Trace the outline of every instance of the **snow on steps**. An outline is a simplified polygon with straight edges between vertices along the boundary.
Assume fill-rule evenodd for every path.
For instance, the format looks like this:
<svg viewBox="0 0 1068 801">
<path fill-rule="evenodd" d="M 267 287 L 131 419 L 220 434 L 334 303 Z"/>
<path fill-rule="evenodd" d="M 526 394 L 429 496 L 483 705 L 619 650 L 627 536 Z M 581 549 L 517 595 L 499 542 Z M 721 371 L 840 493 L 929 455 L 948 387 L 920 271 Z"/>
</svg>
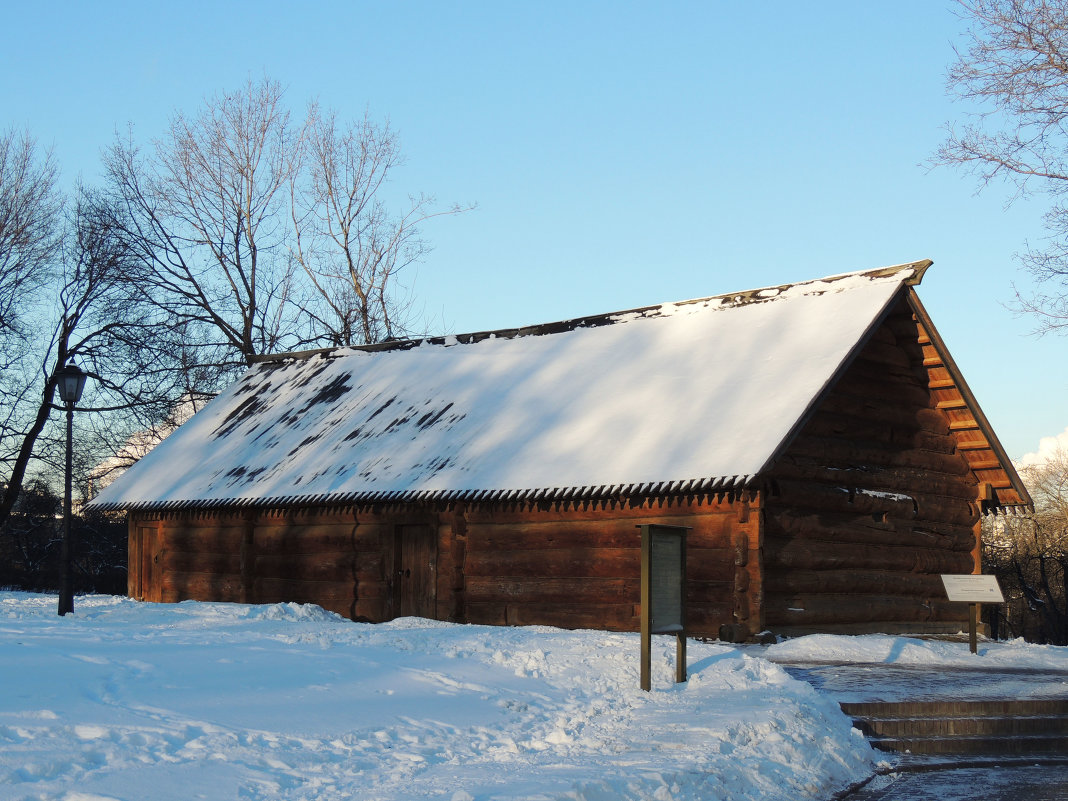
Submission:
<svg viewBox="0 0 1068 801">
<path fill-rule="evenodd" d="M 1039 700 L 912 701 L 904 702 L 842 702 L 841 707 L 854 721 L 854 725 L 868 737 L 874 747 L 884 750 L 922 754 L 1068 754 L 1068 699 Z"/>
</svg>

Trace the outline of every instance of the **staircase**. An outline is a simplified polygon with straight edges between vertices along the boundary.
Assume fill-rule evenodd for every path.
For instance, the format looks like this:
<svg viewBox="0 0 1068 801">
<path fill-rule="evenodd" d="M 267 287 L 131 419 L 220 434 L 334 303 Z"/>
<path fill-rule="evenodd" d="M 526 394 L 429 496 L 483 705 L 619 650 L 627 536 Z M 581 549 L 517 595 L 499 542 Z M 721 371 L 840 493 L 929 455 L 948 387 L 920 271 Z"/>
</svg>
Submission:
<svg viewBox="0 0 1068 801">
<path fill-rule="evenodd" d="M 1016 700 L 932 701 L 840 703 L 842 710 L 853 719 L 854 725 L 868 737 L 873 747 L 884 750 L 916 754 L 1023 755 L 1035 754 L 1068 756 L 1068 699 Z"/>
</svg>

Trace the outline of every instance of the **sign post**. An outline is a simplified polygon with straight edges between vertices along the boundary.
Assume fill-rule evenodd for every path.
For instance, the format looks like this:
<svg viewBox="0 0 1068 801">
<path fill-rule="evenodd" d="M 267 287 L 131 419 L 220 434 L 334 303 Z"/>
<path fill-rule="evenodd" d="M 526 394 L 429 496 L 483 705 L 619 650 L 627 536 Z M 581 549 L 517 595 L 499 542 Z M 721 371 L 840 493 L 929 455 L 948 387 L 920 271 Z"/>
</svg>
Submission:
<svg viewBox="0 0 1068 801">
<path fill-rule="evenodd" d="M 941 577 L 949 602 L 969 602 L 969 640 L 971 653 L 977 654 L 978 605 L 982 603 L 1004 604 L 1005 601 L 995 576 L 989 575 L 943 575 Z"/>
<path fill-rule="evenodd" d="M 677 639 L 677 659 L 676 682 L 687 681 L 686 661 L 685 593 L 686 589 L 686 543 L 687 527 L 656 525 L 641 525 L 641 593 L 641 645 L 640 688 L 648 692 L 651 687 L 651 634 L 675 634 Z"/>
</svg>

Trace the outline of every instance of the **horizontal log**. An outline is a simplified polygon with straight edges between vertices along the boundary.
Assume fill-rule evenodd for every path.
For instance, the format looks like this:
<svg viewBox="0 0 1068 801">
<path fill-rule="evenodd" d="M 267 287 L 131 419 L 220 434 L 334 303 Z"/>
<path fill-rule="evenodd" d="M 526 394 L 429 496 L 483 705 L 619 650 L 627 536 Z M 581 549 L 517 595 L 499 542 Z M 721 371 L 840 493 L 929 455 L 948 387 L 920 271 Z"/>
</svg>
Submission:
<svg viewBox="0 0 1068 801">
<path fill-rule="evenodd" d="M 545 603 L 573 601 L 577 603 L 637 603 L 640 598 L 640 578 L 625 579 L 605 578 L 571 578 L 541 577 L 519 578 L 471 577 L 465 581 L 466 599 L 472 603 L 509 603 L 520 601 L 527 603 Z"/>
<path fill-rule="evenodd" d="M 873 376 L 865 375 L 862 370 L 847 372 L 834 386 L 832 394 L 837 397 L 851 397 L 862 403 L 868 399 L 888 406 L 892 404 L 907 408 L 924 409 L 930 405 L 930 394 L 928 389 L 917 382 L 910 382 L 900 379 L 888 379 L 885 375 Z"/>
<path fill-rule="evenodd" d="M 918 526 L 912 521 L 891 521 L 887 523 L 876 523 L 871 516 L 830 513 L 818 513 L 800 514 L 793 510 L 768 509 L 765 520 L 765 537 L 787 539 L 797 537 L 835 542 L 848 542 L 860 544 L 878 544 L 969 551 L 974 547 L 975 537 L 973 527 L 940 524 L 937 529 Z"/>
<path fill-rule="evenodd" d="M 464 573 L 469 583 L 472 578 L 533 577 L 632 579 L 640 577 L 640 548 L 566 549 L 507 551 L 477 551 L 469 548 L 466 557 Z M 721 549 L 695 549 L 687 549 L 687 577 L 693 581 L 730 582 L 735 566 L 735 554 L 733 550 Z"/>
<path fill-rule="evenodd" d="M 886 402 L 878 397 L 859 397 L 834 391 L 826 397 L 812 415 L 812 419 L 832 419 L 839 415 L 863 419 L 877 420 L 890 425 L 897 429 L 916 431 L 922 428 L 916 416 L 917 408 L 906 404 L 895 404 Z M 881 441 L 883 437 L 874 437 L 876 441 Z"/>
<path fill-rule="evenodd" d="M 619 631 L 635 631 L 638 627 L 639 619 L 634 605 L 629 603 L 613 604 L 508 604 L 506 610 L 506 621 L 508 625 L 528 626 L 533 625 L 543 625 L 571 629 L 589 629 Z"/>
<path fill-rule="evenodd" d="M 903 492 L 875 494 L 880 491 L 856 491 L 851 494 L 849 486 L 837 486 L 790 480 L 776 481 L 780 495 L 769 499 L 767 507 L 828 512 L 887 515 L 888 519 L 941 522 L 957 525 L 973 525 L 979 518 L 976 504 L 964 499 L 919 493 L 915 490 Z"/>
<path fill-rule="evenodd" d="M 769 596 L 766 601 L 766 623 L 769 627 L 830 624 L 865 623 L 884 621 L 917 622 L 938 622 L 967 619 L 967 606 L 938 599 L 911 599 L 900 596 L 884 596 L 843 594 L 828 595 Z"/>
<path fill-rule="evenodd" d="M 239 575 L 170 572 L 159 576 L 158 585 L 163 597 L 184 600 L 233 602 L 241 602 L 243 598 L 241 579 Z"/>
<path fill-rule="evenodd" d="M 222 574 L 240 575 L 241 571 L 240 547 L 235 553 L 188 552 L 165 549 L 159 552 L 158 569 L 164 572 Z"/>
<path fill-rule="evenodd" d="M 939 575 L 909 573 L 899 571 L 851 570 L 792 570 L 776 571 L 771 578 L 773 584 L 766 592 L 767 598 L 816 593 L 894 596 L 901 595 L 924 598 L 935 598 L 944 594 L 944 588 Z"/>
<path fill-rule="evenodd" d="M 387 620 L 384 601 L 380 599 L 361 600 L 357 602 L 346 600 L 327 599 L 318 605 L 329 611 L 333 612 L 353 621 L 377 623 Z"/>
<path fill-rule="evenodd" d="M 885 366 L 890 365 L 909 370 L 914 366 L 914 362 L 902 347 L 897 342 L 891 332 L 882 342 L 875 335 L 869 341 L 846 373 L 851 374 L 855 372 L 857 367 L 870 364 L 873 374 L 882 368 L 885 373 Z"/>
<path fill-rule="evenodd" d="M 640 548 L 593 549 L 577 548 L 534 551 L 478 551 L 469 547 L 466 555 L 465 574 L 470 578 L 480 576 L 498 577 L 549 576 L 565 577 L 618 578 L 638 576 L 640 568 Z"/>
<path fill-rule="evenodd" d="M 465 606 L 465 616 L 468 623 L 479 625 L 507 625 L 507 610 L 506 605 L 498 602 L 482 603 L 468 601 Z"/>
<path fill-rule="evenodd" d="M 779 494 L 774 505 L 799 509 L 825 510 L 857 514 L 887 513 L 894 519 L 909 520 L 916 516 L 918 503 L 911 493 L 900 491 L 891 493 L 872 491 L 859 492 L 847 484 L 825 484 L 812 481 L 780 478 L 778 469 L 771 473 L 779 489 Z"/>
<path fill-rule="evenodd" d="M 633 520 L 607 519 L 583 522 L 519 523 L 470 523 L 467 529 L 467 548 L 474 550 L 539 550 L 580 547 L 593 548 L 617 548 L 640 547 L 640 530 Z M 727 548 L 731 546 L 731 525 L 738 519 L 734 514 L 677 519 L 672 525 L 688 526 L 687 538 L 688 548 Z M 657 524 L 668 525 L 661 521 Z"/>
<path fill-rule="evenodd" d="M 969 552 L 875 545 L 862 545 L 850 543 L 834 543 L 796 539 L 789 540 L 767 539 L 764 546 L 765 564 L 765 588 L 773 588 L 776 571 L 799 569 L 820 570 L 851 569 L 887 570 L 920 573 L 972 573 L 973 559 Z"/>
<path fill-rule="evenodd" d="M 285 602 L 320 603 L 327 599 L 339 600 L 366 599 L 374 598 L 378 599 L 391 597 L 386 582 L 378 581 L 355 582 L 351 581 L 315 581 L 291 579 L 265 578 L 255 578 L 253 592 L 256 602 L 265 603 Z"/>
<path fill-rule="evenodd" d="M 916 344 L 918 339 L 918 331 L 917 324 L 911 313 L 899 312 L 896 310 L 885 319 L 882 328 L 891 331 L 900 341 L 912 344 Z"/>
<path fill-rule="evenodd" d="M 518 602 L 536 604 L 561 602 L 590 603 L 640 603 L 640 579 L 594 579 L 528 578 L 524 579 L 470 578 L 466 582 L 466 598 L 473 603 L 514 603 Z M 733 590 L 731 582 L 691 581 L 687 582 L 686 598 L 689 603 L 727 603 Z"/>
<path fill-rule="evenodd" d="M 806 430 L 806 439 L 802 440 L 800 447 L 792 448 L 781 462 L 802 468 L 821 469 L 836 468 L 858 471 L 867 469 L 875 475 L 881 472 L 898 471 L 894 481 L 915 480 L 916 470 L 926 475 L 957 479 L 969 476 L 972 470 L 966 459 L 960 454 L 914 448 L 905 448 L 898 445 L 889 444 L 868 450 L 859 440 L 859 431 L 836 437 L 820 437 Z"/>
<path fill-rule="evenodd" d="M 385 568 L 381 554 L 328 553 L 285 556 L 279 555 L 256 555 L 254 571 L 258 577 L 331 582 L 378 581 L 385 579 Z"/>
<path fill-rule="evenodd" d="M 229 527 L 225 528 L 210 526 L 183 526 L 179 528 L 164 525 L 162 547 L 172 550 L 191 552 L 227 553 L 239 552 L 247 530 L 243 527 Z"/>
<path fill-rule="evenodd" d="M 284 554 L 316 553 L 324 551 L 339 552 L 343 551 L 376 550 L 382 548 L 382 543 L 391 541 L 394 528 L 386 526 L 356 526 L 351 523 L 347 525 L 333 525 L 317 524 L 284 526 L 256 527 L 253 540 L 259 553 Z"/>
<path fill-rule="evenodd" d="M 726 499 L 722 500 L 689 501 L 681 500 L 660 506 L 654 503 L 638 508 L 604 508 L 592 504 L 587 508 L 558 509 L 554 507 L 528 509 L 520 504 L 489 504 L 468 508 L 464 514 L 469 527 L 480 523 L 499 524 L 527 523 L 584 522 L 611 519 L 626 521 L 630 525 L 653 523 L 668 525 L 692 525 L 693 517 L 704 515 L 738 515 L 737 507 Z"/>
<path fill-rule="evenodd" d="M 968 464 L 962 456 L 919 450 L 906 450 L 886 448 L 872 449 L 861 442 L 841 439 L 812 438 L 802 438 L 773 468 L 772 473 L 783 477 L 851 482 L 866 486 L 880 483 L 894 487 L 911 487 L 931 493 L 973 500 L 976 495 L 976 481 Z"/>
<path fill-rule="evenodd" d="M 876 342 L 888 345 L 897 346 L 898 342 L 898 338 L 894 332 L 885 323 L 870 333 L 869 338 L 869 343 Z"/>
</svg>

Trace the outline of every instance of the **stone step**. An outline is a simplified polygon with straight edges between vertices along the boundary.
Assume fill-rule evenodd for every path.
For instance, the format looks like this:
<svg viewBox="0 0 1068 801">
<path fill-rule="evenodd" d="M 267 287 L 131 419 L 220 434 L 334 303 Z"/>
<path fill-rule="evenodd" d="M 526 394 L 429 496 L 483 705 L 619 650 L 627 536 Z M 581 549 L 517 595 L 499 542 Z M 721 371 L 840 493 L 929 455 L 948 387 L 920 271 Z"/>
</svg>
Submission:
<svg viewBox="0 0 1068 801">
<path fill-rule="evenodd" d="M 1068 754 L 1068 700 L 1059 699 L 1014 701 L 997 699 L 972 701 L 926 701 L 841 703 L 842 710 L 853 719 L 854 725 L 868 736 L 873 746 L 879 749 L 923 754 Z"/>
<path fill-rule="evenodd" d="M 924 755 L 981 755 L 1039 755 L 1068 755 L 1068 736 L 1047 735 L 1012 737 L 945 737 L 895 738 L 871 738 L 870 742 L 873 747 L 881 750 Z"/>
<path fill-rule="evenodd" d="M 1035 716 L 1068 715 L 1068 699 L 1016 700 L 995 699 L 991 700 L 945 701 L 863 702 L 845 702 L 840 705 L 846 714 L 856 717 L 883 717 L 917 718 L 928 717 Z"/>
<path fill-rule="evenodd" d="M 965 736 L 988 735 L 1008 736 L 1046 734 L 1068 736 L 1068 716 L 984 716 L 940 718 L 936 717 L 907 718 L 854 718 L 856 727 L 869 736 L 886 737 L 919 736 Z"/>
</svg>

